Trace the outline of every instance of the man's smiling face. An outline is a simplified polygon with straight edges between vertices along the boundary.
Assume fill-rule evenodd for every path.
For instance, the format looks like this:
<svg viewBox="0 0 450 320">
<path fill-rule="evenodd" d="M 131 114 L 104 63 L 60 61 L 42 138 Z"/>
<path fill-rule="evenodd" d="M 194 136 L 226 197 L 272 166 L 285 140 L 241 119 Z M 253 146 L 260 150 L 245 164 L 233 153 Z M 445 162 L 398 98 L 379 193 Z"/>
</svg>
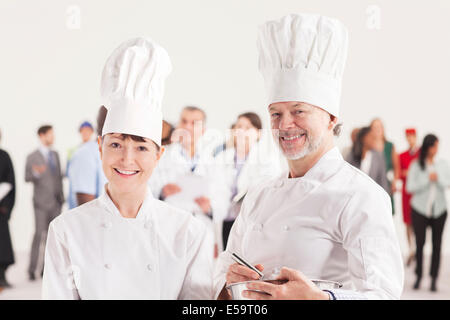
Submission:
<svg viewBox="0 0 450 320">
<path fill-rule="evenodd" d="M 330 115 L 322 109 L 306 103 L 291 101 L 289 102 L 282 102 L 274 103 L 269 106 L 269 110 L 271 121 L 271 126 L 274 138 L 286 158 L 290 160 L 296 160 L 304 157 L 314 152 L 318 149 L 322 142 L 324 134 L 327 132 L 330 121 Z"/>
</svg>

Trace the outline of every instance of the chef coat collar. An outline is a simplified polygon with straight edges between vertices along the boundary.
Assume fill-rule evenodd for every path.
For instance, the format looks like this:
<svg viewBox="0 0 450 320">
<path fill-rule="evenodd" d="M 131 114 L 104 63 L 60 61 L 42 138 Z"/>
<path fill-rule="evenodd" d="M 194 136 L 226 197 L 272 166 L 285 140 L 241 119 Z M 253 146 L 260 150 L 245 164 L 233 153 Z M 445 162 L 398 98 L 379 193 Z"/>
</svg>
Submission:
<svg viewBox="0 0 450 320">
<path fill-rule="evenodd" d="M 337 146 L 335 146 L 324 154 L 314 165 L 311 169 L 307 171 L 303 177 L 293 178 L 289 178 L 289 170 L 281 177 L 285 181 L 292 182 L 296 182 L 300 181 L 304 182 L 321 183 L 325 181 L 332 175 L 336 172 L 341 165 L 343 158 Z"/>
<path fill-rule="evenodd" d="M 118 209 L 106 191 L 107 184 L 104 185 L 105 191 L 99 198 L 104 205 L 107 209 L 107 211 L 114 215 L 127 220 L 144 221 L 148 220 L 153 210 L 151 210 L 151 206 L 154 199 L 152 194 L 149 188 L 147 186 L 146 194 L 145 198 L 137 214 L 136 218 L 124 218 L 120 213 Z"/>
</svg>

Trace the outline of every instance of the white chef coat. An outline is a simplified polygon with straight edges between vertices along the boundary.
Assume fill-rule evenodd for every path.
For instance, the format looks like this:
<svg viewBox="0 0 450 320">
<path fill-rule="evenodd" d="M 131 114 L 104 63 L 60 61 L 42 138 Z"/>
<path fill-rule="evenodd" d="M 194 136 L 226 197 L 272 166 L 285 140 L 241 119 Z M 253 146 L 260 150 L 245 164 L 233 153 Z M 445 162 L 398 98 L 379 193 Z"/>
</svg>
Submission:
<svg viewBox="0 0 450 320">
<path fill-rule="evenodd" d="M 221 170 L 225 175 L 227 188 L 230 190 L 230 198 L 229 199 L 226 218 L 231 218 L 235 220 L 236 216 L 230 217 L 230 211 L 231 207 L 243 199 L 251 187 L 257 185 L 261 182 L 279 176 L 281 173 L 281 163 L 277 152 L 268 154 L 264 148 L 263 149 L 258 141 L 250 150 L 246 160 L 236 160 L 239 161 L 245 161 L 242 166 L 239 173 L 235 163 L 236 149 L 232 148 L 227 149 L 219 154 L 216 158 L 218 165 L 222 168 Z M 235 196 L 231 199 L 234 186 L 237 190 Z M 222 245 L 219 248 L 220 252 L 224 249 Z M 222 225 L 218 229 L 222 234 Z M 220 235 L 219 239 L 222 239 L 222 235 Z"/>
<path fill-rule="evenodd" d="M 403 266 L 401 254 L 392 219 L 390 199 L 386 192 L 365 174 L 344 161 L 336 146 L 324 155 L 303 177 L 290 179 L 286 175 L 263 183 L 249 191 L 244 201 L 239 215 L 232 228 L 226 251 L 220 255 L 215 269 L 214 282 L 215 297 L 222 290 L 229 265 L 235 262 L 230 257 L 231 252 L 236 252 L 254 265 L 260 263 L 265 267 L 264 273 L 270 274 L 274 269 L 285 266 L 299 270 L 309 278 L 338 281 L 344 285 L 342 289 L 355 290 L 365 298 L 399 299 L 403 288 Z"/>
<path fill-rule="evenodd" d="M 160 160 L 149 181 L 149 185 L 155 197 L 159 197 L 164 186 L 169 183 L 177 184 L 178 180 L 187 175 L 194 175 L 205 179 L 205 188 L 207 192 L 204 196 L 209 198 L 212 210 L 212 220 L 202 212 L 201 208 L 193 201 L 189 203 L 172 201 L 170 203 L 176 207 L 189 211 L 195 214 L 198 218 L 202 220 L 207 227 L 211 256 L 213 256 L 214 250 L 214 244 L 220 242 L 220 234 L 219 229 L 228 209 L 230 193 L 225 181 L 225 175 L 221 167 L 217 164 L 210 151 L 198 144 L 195 162 L 190 159 L 185 155 L 185 152 L 180 143 L 174 143 L 169 145 Z"/>
<path fill-rule="evenodd" d="M 265 180 L 279 176 L 281 173 L 281 163 L 279 158 L 277 157 L 278 153 L 267 154 L 258 141 L 252 148 L 251 148 L 245 161 L 237 178 L 237 193 L 233 200 L 234 201 L 238 201 L 246 194 L 250 187 L 256 185 L 260 182 Z M 231 191 L 237 172 L 235 164 L 236 149 L 234 148 L 230 148 L 217 155 L 216 160 L 225 173 L 227 186 Z M 237 160 L 241 162 L 245 160 Z"/>
<path fill-rule="evenodd" d="M 124 218 L 106 193 L 94 200 L 84 204 L 61 215 L 51 222 L 46 247 L 43 283 L 43 299 L 212 299 L 212 265 L 205 249 L 206 227 L 191 214 L 172 207 L 161 201 L 154 199 L 149 189 L 147 195 L 135 219 Z"/>
<path fill-rule="evenodd" d="M 205 150 L 203 153 L 200 145 L 194 162 L 185 155 L 185 152 L 180 143 L 173 143 L 167 147 L 152 175 L 149 181 L 149 185 L 155 197 L 159 197 L 164 186 L 169 183 L 176 184 L 178 179 L 182 176 L 191 174 L 203 177 L 207 180 L 210 188 L 209 193 L 214 219 L 221 219 L 226 213 L 228 202 L 227 194 L 228 190 L 224 183 L 225 176 L 211 154 Z M 201 210 L 199 206 L 194 209 L 194 213 L 201 214 Z"/>
</svg>

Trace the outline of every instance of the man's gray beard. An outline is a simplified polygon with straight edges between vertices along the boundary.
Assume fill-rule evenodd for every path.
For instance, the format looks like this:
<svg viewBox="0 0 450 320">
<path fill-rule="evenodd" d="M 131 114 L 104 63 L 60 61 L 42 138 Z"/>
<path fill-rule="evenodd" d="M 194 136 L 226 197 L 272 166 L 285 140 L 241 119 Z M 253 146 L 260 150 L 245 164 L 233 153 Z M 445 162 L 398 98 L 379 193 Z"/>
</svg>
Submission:
<svg viewBox="0 0 450 320">
<path fill-rule="evenodd" d="M 308 136 L 306 138 L 307 146 L 304 147 L 301 151 L 296 154 L 291 155 L 287 155 L 280 145 L 279 140 L 278 142 L 278 146 L 280 150 L 286 158 L 286 159 L 291 160 L 297 160 L 303 158 L 308 155 L 316 151 L 320 146 L 323 140 L 323 135 L 320 136 L 320 137 L 311 141 L 310 140 Z"/>
</svg>

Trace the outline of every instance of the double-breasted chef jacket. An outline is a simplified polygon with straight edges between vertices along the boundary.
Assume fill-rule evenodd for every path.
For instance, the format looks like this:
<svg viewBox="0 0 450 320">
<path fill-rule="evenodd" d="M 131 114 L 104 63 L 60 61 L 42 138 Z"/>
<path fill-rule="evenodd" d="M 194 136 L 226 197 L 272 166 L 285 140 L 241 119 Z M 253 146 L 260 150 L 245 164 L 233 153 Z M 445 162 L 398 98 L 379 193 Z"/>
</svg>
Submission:
<svg viewBox="0 0 450 320">
<path fill-rule="evenodd" d="M 227 269 L 235 262 L 230 257 L 232 252 L 236 252 L 254 265 L 261 264 L 265 267 L 264 274 L 271 274 L 283 266 L 299 270 L 309 278 L 342 282 L 344 291 L 349 290 L 361 297 L 372 299 L 399 299 L 403 288 L 403 267 L 401 254 L 392 219 L 390 199 L 386 192 L 368 176 L 345 161 L 336 146 L 324 155 L 302 178 L 288 178 L 288 174 L 262 183 L 250 190 L 245 199 L 240 212 L 232 228 L 226 251 L 220 255 L 215 269 L 214 282 L 215 298 L 225 286 Z"/>
<path fill-rule="evenodd" d="M 124 218 L 106 193 L 96 199 L 63 214 L 51 222 L 46 248 L 43 284 L 43 299 L 212 299 L 212 264 L 205 240 L 206 230 L 205 225 L 191 214 L 172 207 L 165 203 L 154 198 L 149 189 L 146 197 L 135 219 Z"/>
</svg>

